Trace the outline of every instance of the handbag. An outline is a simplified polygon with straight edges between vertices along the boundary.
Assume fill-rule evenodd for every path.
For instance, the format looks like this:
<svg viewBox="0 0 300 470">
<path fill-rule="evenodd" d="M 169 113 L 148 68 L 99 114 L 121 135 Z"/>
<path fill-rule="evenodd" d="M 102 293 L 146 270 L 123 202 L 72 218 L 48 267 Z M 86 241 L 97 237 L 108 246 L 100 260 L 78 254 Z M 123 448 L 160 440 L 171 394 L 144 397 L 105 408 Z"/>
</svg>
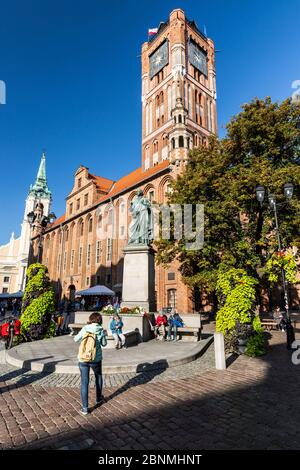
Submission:
<svg viewBox="0 0 300 470">
<path fill-rule="evenodd" d="M 102 334 L 100 341 L 101 347 L 103 347 L 107 346 L 107 341 L 106 332 L 103 332 L 103 336 Z"/>
</svg>

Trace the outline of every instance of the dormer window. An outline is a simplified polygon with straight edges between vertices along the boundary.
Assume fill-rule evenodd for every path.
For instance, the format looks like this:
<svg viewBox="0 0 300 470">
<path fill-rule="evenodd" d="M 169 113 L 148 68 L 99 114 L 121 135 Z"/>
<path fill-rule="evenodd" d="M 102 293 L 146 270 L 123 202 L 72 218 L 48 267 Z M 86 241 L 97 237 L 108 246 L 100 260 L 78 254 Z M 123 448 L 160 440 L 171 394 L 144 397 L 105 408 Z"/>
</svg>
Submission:
<svg viewBox="0 0 300 470">
<path fill-rule="evenodd" d="M 80 189 L 82 185 L 82 178 L 78 178 L 78 189 Z"/>
</svg>

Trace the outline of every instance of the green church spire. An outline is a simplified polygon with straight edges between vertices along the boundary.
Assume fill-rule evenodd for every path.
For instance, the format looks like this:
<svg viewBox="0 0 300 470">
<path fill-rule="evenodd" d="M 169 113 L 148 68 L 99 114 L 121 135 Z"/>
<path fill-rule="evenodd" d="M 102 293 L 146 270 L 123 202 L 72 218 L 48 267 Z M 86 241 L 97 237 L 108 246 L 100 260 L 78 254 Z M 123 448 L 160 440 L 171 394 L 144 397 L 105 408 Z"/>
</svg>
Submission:
<svg viewBox="0 0 300 470">
<path fill-rule="evenodd" d="M 44 151 L 43 151 L 41 160 L 37 176 L 34 185 L 32 185 L 31 184 L 29 193 L 34 195 L 40 198 L 51 198 L 51 193 L 49 189 L 47 184 L 46 171 L 46 156 Z"/>
</svg>

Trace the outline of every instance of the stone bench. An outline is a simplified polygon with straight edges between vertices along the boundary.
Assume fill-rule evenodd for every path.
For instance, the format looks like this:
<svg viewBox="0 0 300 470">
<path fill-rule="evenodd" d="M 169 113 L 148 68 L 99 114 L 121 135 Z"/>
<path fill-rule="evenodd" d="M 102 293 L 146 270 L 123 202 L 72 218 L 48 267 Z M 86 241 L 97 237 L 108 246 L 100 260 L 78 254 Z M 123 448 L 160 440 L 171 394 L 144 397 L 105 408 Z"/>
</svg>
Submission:
<svg viewBox="0 0 300 470">
<path fill-rule="evenodd" d="M 126 346 L 132 346 L 138 344 L 140 341 L 140 336 L 139 331 L 140 330 L 137 329 L 133 330 L 127 330 L 123 331 L 124 336 L 125 334 L 126 342 Z M 75 324 L 70 324 L 68 325 L 71 331 L 70 336 L 74 336 L 87 324 L 81 324 L 73 323 Z M 114 338 L 111 334 L 107 334 L 106 339 L 107 337 L 107 344 L 106 348 L 111 349 L 115 347 L 115 342 Z"/>
<path fill-rule="evenodd" d="M 192 340 L 197 341 L 199 341 L 201 338 L 201 327 L 189 327 L 183 326 L 185 327 L 179 327 L 178 326 L 177 331 L 179 334 L 181 340 L 182 338 L 182 334 L 187 334 L 187 336 L 190 336 Z"/>
<path fill-rule="evenodd" d="M 195 313 L 195 314 L 184 314 L 179 313 L 184 325 L 183 327 L 178 327 L 177 330 L 180 340 L 187 341 L 199 341 L 201 338 L 201 333 L 202 329 L 201 318 L 200 314 Z M 156 312 L 155 319 L 158 315 Z"/>
</svg>

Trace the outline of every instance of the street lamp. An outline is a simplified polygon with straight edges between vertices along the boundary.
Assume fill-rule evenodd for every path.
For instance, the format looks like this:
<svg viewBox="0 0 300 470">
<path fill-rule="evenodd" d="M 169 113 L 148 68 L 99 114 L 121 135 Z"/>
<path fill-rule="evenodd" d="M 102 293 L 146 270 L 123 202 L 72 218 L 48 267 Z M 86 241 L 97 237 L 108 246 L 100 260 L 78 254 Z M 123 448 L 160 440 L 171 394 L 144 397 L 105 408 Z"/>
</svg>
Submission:
<svg viewBox="0 0 300 470">
<path fill-rule="evenodd" d="M 261 205 L 262 206 L 264 200 L 265 194 L 265 188 L 263 186 L 259 185 L 258 187 L 257 185 L 256 192 L 256 196 L 258 201 Z"/>
<path fill-rule="evenodd" d="M 282 267 L 282 278 L 283 288 L 285 303 L 285 318 L 284 320 L 286 329 L 287 339 L 287 347 L 289 350 L 292 349 L 292 344 L 295 340 L 295 336 L 293 327 L 291 322 L 289 310 L 289 302 L 285 271 Z M 275 195 L 269 192 L 268 199 L 270 208 L 274 211 L 276 233 L 277 237 L 278 247 L 279 252 L 283 251 L 282 250 L 280 235 L 278 219 L 277 212 L 277 204 Z M 256 189 L 256 195 L 257 199 L 262 207 L 264 201 L 265 191 L 264 187 L 259 185 Z M 284 194 L 287 200 L 290 200 L 293 195 L 293 190 L 294 188 L 292 183 L 286 183 L 284 186 Z"/>
<path fill-rule="evenodd" d="M 293 194 L 293 190 L 294 188 L 292 183 L 286 183 L 284 186 L 284 192 L 285 196 L 288 200 L 292 198 Z"/>
</svg>

